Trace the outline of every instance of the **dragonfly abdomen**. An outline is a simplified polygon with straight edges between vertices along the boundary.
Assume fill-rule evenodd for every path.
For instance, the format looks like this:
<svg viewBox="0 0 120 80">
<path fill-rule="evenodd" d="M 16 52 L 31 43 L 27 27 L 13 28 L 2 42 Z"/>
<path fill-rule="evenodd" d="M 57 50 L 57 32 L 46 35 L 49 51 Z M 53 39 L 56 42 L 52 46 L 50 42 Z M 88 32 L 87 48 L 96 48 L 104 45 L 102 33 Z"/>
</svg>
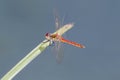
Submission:
<svg viewBox="0 0 120 80">
<path fill-rule="evenodd" d="M 71 41 L 67 40 L 63 38 L 61 38 L 61 42 L 67 43 L 74 46 L 81 48 L 85 48 L 85 46 L 81 44 Z"/>
</svg>

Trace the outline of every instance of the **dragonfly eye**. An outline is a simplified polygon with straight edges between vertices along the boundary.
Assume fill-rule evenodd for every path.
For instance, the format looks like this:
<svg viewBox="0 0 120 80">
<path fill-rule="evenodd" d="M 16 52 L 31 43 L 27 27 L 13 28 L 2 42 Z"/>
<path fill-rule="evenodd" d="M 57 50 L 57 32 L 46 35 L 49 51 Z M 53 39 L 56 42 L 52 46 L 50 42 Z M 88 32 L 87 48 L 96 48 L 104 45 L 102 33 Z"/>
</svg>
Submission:
<svg viewBox="0 0 120 80">
<path fill-rule="evenodd" d="M 45 36 L 49 36 L 51 34 L 47 33 L 46 34 Z"/>
</svg>

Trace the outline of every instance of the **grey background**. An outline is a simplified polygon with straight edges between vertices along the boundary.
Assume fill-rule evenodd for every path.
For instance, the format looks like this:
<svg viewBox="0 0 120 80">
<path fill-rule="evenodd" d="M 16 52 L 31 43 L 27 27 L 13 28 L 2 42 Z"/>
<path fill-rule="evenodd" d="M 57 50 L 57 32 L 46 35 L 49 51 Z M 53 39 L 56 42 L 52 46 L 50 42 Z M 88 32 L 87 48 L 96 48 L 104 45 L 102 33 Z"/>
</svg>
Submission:
<svg viewBox="0 0 120 80">
<path fill-rule="evenodd" d="M 39 56 L 20 72 L 13 80 L 120 80 L 120 24 L 120 0 L 0 0 L 0 77 L 1 77 L 8 71 L 20 60 L 29 52 L 41 42 L 44 38 L 45 33 L 50 32 L 54 32 L 55 28 L 54 22 L 55 23 L 53 12 L 54 8 L 58 10 L 61 18 L 65 15 L 64 24 L 71 22 L 74 22 L 75 24 L 74 28 L 67 32 L 67 38 L 74 41 L 84 44 L 85 44 L 86 48 L 85 49 L 81 49 L 68 45 L 64 45 L 64 58 L 61 64 L 56 63 L 55 56 L 54 56 L 52 51 L 52 47 L 49 47 Z"/>
</svg>

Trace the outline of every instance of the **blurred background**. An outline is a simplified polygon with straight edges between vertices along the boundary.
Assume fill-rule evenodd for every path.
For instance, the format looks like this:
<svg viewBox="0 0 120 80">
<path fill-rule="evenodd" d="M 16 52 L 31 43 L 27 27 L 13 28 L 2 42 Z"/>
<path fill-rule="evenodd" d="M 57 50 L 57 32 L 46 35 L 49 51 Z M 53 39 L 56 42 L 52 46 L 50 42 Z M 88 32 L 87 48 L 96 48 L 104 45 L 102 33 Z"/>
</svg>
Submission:
<svg viewBox="0 0 120 80">
<path fill-rule="evenodd" d="M 54 9 L 58 10 L 61 18 L 65 15 L 63 23 L 65 24 L 70 22 L 74 22 L 76 26 L 66 33 L 69 40 L 75 41 L 85 45 L 86 47 L 85 49 L 81 49 L 68 45 L 64 44 L 64 58 L 61 64 L 57 63 L 52 51 L 52 47 L 48 47 L 44 52 L 35 59 L 16 76 L 13 80 L 120 80 L 120 43 L 120 4 L 120 0 L 49 0 L 51 1 L 45 0 L 0 0 L 0 78 L 7 72 L 17 63 L 42 41 L 45 39 L 45 33 L 50 32 L 54 32 L 55 28 Z"/>
</svg>

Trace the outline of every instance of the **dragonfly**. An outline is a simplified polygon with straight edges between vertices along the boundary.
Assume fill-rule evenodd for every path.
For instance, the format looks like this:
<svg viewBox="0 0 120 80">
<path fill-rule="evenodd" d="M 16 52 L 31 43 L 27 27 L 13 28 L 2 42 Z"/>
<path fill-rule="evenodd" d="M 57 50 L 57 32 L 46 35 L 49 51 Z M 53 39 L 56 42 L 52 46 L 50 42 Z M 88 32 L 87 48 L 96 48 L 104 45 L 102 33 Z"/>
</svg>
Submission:
<svg viewBox="0 0 120 80">
<path fill-rule="evenodd" d="M 60 49 L 61 43 L 65 43 L 79 48 L 85 48 L 85 46 L 76 42 L 66 39 L 62 35 L 74 26 L 74 23 L 68 23 L 69 24 L 63 25 L 64 26 L 60 25 L 60 23 L 57 16 L 55 21 L 56 21 L 55 24 L 58 30 L 55 32 L 54 33 L 47 33 L 45 35 L 46 40 L 49 41 L 50 44 L 49 45 L 55 44 L 55 49 L 57 49 L 57 51 L 59 51 L 59 52 L 57 52 L 57 55 L 56 58 L 58 63 L 61 63 L 61 59 L 63 57 L 63 54 L 62 53 L 60 53 L 59 49 Z M 59 27 L 60 27 L 60 28 Z M 59 29 L 58 28 L 59 28 Z"/>
<path fill-rule="evenodd" d="M 45 37 L 49 42 L 50 40 L 50 44 L 57 42 L 60 42 L 68 44 L 79 48 L 85 48 L 85 46 L 76 42 L 66 39 L 63 37 L 62 36 L 63 33 L 68 29 L 70 28 L 68 27 L 73 27 L 73 23 L 69 23 L 69 24 L 64 25 L 62 29 L 58 31 L 56 31 L 56 32 L 52 34 L 50 33 L 46 33 Z"/>
</svg>

